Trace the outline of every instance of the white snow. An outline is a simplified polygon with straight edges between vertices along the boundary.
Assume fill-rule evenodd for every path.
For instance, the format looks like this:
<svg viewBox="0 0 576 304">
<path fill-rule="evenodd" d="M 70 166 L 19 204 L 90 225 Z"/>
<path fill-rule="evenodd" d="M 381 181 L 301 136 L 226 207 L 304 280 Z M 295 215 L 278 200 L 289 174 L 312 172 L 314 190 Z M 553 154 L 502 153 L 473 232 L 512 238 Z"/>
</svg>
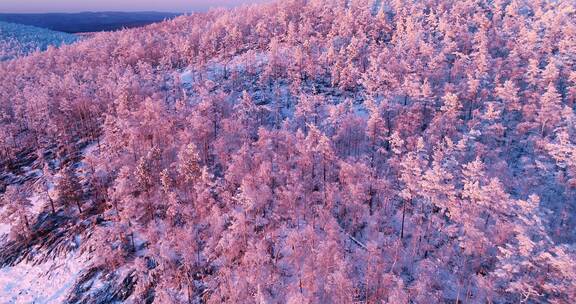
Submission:
<svg viewBox="0 0 576 304">
<path fill-rule="evenodd" d="M 23 262 L 12 267 L 0 268 L 0 303 L 62 303 L 68 294 L 81 270 L 86 268 L 87 260 L 72 253 L 65 257 L 60 258 L 54 261 L 50 261 L 42 264 L 32 265 L 32 262 Z M 30 211 L 34 217 L 41 213 L 47 203 L 46 199 L 43 194 L 33 191 L 29 198 L 32 205 Z M 11 225 L 7 224 L 0 224 L 0 239 L 4 238 L 10 233 Z M 25 174 L 35 171 L 28 169 Z"/>
<path fill-rule="evenodd" d="M 193 81 L 193 72 L 190 70 L 185 70 L 180 76 L 180 80 L 181 84 L 186 85 L 191 85 Z"/>
<path fill-rule="evenodd" d="M 0 303 L 12 304 L 23 303 L 35 303 L 39 304 L 48 303 L 63 303 L 82 269 L 86 268 L 89 261 L 83 257 L 71 254 L 64 258 L 59 259 L 36 265 L 32 265 L 24 262 L 15 266 L 0 269 Z"/>
<path fill-rule="evenodd" d="M 31 212 L 34 216 L 35 217 L 40 213 L 47 202 L 46 201 L 42 196 L 37 193 L 35 193 L 29 197 L 30 203 L 31 201 L 32 206 L 30 209 Z"/>
<path fill-rule="evenodd" d="M 5 235 L 9 233 L 11 228 L 11 225 L 3 223 L 0 223 L 0 238 L 1 238 Z"/>
</svg>

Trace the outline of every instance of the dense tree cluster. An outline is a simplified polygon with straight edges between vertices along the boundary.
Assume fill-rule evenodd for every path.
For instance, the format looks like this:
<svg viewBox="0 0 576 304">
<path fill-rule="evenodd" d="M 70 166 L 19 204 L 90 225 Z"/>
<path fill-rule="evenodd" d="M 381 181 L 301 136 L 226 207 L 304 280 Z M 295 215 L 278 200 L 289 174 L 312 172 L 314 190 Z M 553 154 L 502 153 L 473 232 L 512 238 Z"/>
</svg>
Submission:
<svg viewBox="0 0 576 304">
<path fill-rule="evenodd" d="M 69 44 L 78 40 L 78 37 L 70 34 L 58 32 L 36 27 L 0 21 L 0 61 L 11 60 L 19 57 L 24 56 L 36 51 L 43 51 L 52 46 L 57 47 L 64 44 Z"/>
<path fill-rule="evenodd" d="M 65 213 L 84 226 L 87 218 L 94 218 L 91 235 L 81 243 L 99 265 L 112 269 L 129 269 L 137 277 L 134 300 L 164 303 L 352 303 L 572 303 L 576 298 L 576 9 L 573 1 L 472 0 L 454 1 L 293 0 L 182 17 L 143 28 L 99 34 L 92 39 L 0 64 L 0 156 L 8 173 L 23 154 L 37 151 L 45 165 L 43 176 L 55 191 L 46 191 L 53 213 Z M 4 194 L 5 218 L 24 228 L 18 237 L 34 234 L 26 193 L 9 184 Z"/>
</svg>

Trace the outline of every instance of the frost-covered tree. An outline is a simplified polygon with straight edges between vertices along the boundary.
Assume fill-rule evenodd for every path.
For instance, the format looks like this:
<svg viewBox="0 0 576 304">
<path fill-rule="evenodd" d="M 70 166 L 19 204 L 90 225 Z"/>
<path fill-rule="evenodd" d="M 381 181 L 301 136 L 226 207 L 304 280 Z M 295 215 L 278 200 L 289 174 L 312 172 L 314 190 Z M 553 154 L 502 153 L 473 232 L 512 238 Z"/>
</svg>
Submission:
<svg viewBox="0 0 576 304">
<path fill-rule="evenodd" d="M 12 226 L 11 231 L 10 229 L 11 234 L 17 237 L 24 237 L 32 232 L 32 215 L 31 210 L 32 205 L 28 197 L 29 194 L 23 186 L 19 186 L 9 185 L 2 196 L 2 223 L 7 224 Z"/>
</svg>

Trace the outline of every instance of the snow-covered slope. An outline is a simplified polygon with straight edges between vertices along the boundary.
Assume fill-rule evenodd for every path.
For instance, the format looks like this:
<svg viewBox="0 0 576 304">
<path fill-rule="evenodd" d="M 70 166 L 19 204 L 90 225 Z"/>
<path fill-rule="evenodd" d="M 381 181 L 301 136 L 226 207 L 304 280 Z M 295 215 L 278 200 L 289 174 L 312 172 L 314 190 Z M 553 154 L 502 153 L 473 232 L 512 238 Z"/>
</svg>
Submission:
<svg viewBox="0 0 576 304">
<path fill-rule="evenodd" d="M 86 266 L 87 262 L 84 258 L 71 254 L 63 258 L 50 260 L 40 264 L 26 263 L 21 263 L 17 265 L 0 269 L 0 303 L 63 303 L 81 272 Z"/>
<path fill-rule="evenodd" d="M 37 50 L 44 51 L 50 46 L 59 46 L 63 44 L 70 44 L 78 40 L 78 37 L 74 35 L 53 31 L 32 26 L 3 22 L 0 21 L 0 61 L 10 60 L 22 56 L 24 56 Z"/>
</svg>

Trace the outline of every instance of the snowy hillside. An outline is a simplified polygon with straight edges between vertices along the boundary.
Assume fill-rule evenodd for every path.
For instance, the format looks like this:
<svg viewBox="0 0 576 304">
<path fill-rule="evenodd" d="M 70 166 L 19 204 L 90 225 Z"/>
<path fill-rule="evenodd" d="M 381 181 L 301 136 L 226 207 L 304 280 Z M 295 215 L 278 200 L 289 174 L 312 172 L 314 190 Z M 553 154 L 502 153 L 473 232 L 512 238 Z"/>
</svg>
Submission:
<svg viewBox="0 0 576 304">
<path fill-rule="evenodd" d="M 461 1 L 289 0 L 184 16 L 140 28 L 98 34 L 69 46 L 0 63 L 0 303 L 85 303 L 389 303 L 399 304 L 524 303 L 576 304 L 576 38 L 576 7 L 574 1 L 465 0 Z"/>
<path fill-rule="evenodd" d="M 29 54 L 35 51 L 45 51 L 49 46 L 53 46 L 57 47 L 64 44 L 71 44 L 79 39 L 75 35 L 53 31 L 36 27 L 18 24 L 4 22 L 0 21 L 0 61 L 9 60 Z"/>
</svg>

